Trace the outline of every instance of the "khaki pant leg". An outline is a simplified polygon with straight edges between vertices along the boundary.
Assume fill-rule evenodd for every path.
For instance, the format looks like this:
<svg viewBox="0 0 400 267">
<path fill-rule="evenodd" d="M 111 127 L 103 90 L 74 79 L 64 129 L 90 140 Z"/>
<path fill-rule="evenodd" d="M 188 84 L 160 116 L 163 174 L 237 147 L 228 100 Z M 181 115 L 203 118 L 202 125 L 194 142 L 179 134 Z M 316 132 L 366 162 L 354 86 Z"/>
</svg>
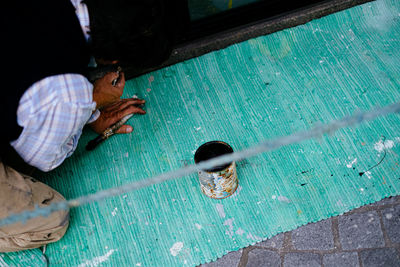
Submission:
<svg viewBox="0 0 400 267">
<path fill-rule="evenodd" d="M 36 205 L 40 207 L 47 206 L 54 202 L 65 200 L 62 195 L 48 186 L 26 175 L 20 173 L 0 162 L 0 218 L 4 218 L 14 213 L 18 213 L 27 210 L 32 210 Z M 28 220 L 26 223 L 18 223 L 0 227 L 0 252 L 9 252 L 35 248 L 57 241 L 65 234 L 69 221 L 69 211 L 58 211 L 51 214 L 47 217 L 39 217 Z"/>
</svg>

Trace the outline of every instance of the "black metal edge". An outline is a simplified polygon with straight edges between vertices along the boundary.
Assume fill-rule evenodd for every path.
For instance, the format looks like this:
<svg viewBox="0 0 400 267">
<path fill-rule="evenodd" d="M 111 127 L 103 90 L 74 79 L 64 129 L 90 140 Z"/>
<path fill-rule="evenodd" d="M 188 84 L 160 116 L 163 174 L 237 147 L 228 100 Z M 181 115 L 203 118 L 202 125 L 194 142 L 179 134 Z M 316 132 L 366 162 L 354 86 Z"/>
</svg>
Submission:
<svg viewBox="0 0 400 267">
<path fill-rule="evenodd" d="M 325 0 L 304 0 L 300 1 L 278 0 L 259 0 L 259 1 L 221 12 L 196 20 L 190 22 L 182 37 L 187 42 L 198 40 L 205 37 L 216 34 L 246 25 L 250 25 L 269 18 L 306 7 L 317 4 L 317 3 L 327 1 Z"/>
</svg>

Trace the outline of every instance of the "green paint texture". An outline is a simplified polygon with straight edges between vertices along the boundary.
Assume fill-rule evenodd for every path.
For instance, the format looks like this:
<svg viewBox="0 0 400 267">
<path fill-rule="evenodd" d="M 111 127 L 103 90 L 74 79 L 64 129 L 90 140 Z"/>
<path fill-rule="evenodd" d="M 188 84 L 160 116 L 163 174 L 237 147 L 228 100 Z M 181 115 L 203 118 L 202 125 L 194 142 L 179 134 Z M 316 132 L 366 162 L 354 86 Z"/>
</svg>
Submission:
<svg viewBox="0 0 400 267">
<path fill-rule="evenodd" d="M 237 44 L 142 76 L 126 82 L 125 97 L 137 96 L 146 100 L 147 115 L 133 117 L 129 122 L 134 128 L 133 134 L 113 136 L 91 153 L 84 150 L 86 143 L 96 135 L 89 130 L 85 130 L 77 150 L 61 167 L 41 178 L 69 199 L 127 183 L 140 180 L 193 163 L 194 152 L 202 143 L 213 140 L 222 140 L 230 144 L 236 151 L 255 145 L 261 141 L 287 135 L 352 114 L 359 110 L 366 110 L 400 101 L 400 1 L 382 0 L 356 7 L 292 28 Z M 292 230 L 302 225 L 321 220 L 400 193 L 400 115 L 392 114 L 358 126 L 343 129 L 329 136 L 288 146 L 237 163 L 239 187 L 234 196 L 221 200 L 209 199 L 201 193 L 196 174 L 142 189 L 97 203 L 72 209 L 70 227 L 63 239 L 46 247 L 51 266 L 192 266 L 215 260 L 227 253 L 256 243 L 282 232 Z M 45 265 L 39 249 L 27 252 L 1 254 L 0 262 L 12 265 L 28 261 L 33 265 Z M 376 165 L 384 157 L 383 162 L 362 176 L 358 174 Z"/>
</svg>

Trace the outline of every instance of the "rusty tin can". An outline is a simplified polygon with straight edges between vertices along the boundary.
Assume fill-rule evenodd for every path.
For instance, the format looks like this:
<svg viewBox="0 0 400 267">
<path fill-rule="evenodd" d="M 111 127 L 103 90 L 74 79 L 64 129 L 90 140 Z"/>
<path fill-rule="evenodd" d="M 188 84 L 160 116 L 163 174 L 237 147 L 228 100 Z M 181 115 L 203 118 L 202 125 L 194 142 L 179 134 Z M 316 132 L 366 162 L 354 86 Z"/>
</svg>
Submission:
<svg viewBox="0 0 400 267">
<path fill-rule="evenodd" d="M 212 169 L 198 172 L 199 180 L 201 189 L 204 194 L 210 198 L 219 199 L 225 198 L 231 196 L 236 190 L 238 186 L 238 182 L 236 170 L 236 166 L 235 162 L 232 162 L 221 166 L 217 166 Z M 226 143 L 221 141 L 212 141 L 204 144 L 199 147 L 196 152 L 194 158 L 196 164 L 203 161 L 226 154 L 233 153 L 233 148 Z"/>
</svg>

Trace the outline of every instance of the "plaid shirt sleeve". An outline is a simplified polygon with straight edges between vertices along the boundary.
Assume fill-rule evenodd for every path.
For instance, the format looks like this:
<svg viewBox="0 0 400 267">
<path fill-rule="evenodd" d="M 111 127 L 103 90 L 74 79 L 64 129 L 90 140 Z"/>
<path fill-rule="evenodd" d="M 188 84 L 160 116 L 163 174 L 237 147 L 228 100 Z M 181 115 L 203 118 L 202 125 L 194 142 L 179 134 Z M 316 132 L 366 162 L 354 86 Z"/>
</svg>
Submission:
<svg viewBox="0 0 400 267">
<path fill-rule="evenodd" d="M 98 113 L 94 113 L 96 105 L 92 98 L 93 86 L 85 77 L 77 74 L 66 74 L 48 77 L 34 84 L 25 92 L 20 101 L 17 113 L 18 124 L 23 127 L 23 131 L 17 140 L 11 142 L 12 146 L 27 163 L 38 168 L 43 171 L 50 171 L 58 166 L 68 157 L 72 154 L 76 147 L 84 125 L 89 121 L 93 121 L 92 114 L 98 117 Z"/>
</svg>

